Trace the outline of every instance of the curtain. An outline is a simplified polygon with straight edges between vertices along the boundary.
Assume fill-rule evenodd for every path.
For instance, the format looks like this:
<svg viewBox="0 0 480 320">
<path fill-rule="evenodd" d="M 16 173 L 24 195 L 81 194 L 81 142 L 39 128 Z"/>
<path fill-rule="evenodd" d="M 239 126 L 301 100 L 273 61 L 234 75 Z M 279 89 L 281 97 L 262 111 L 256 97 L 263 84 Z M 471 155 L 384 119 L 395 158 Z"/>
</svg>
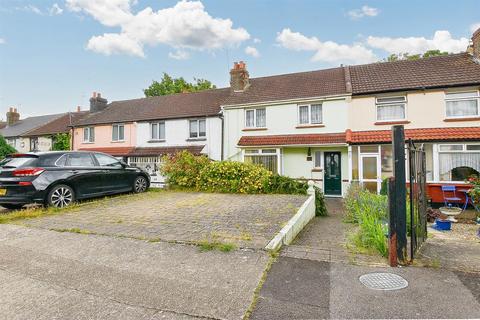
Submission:
<svg viewBox="0 0 480 320">
<path fill-rule="evenodd" d="M 253 127 L 255 126 L 254 121 L 254 114 L 255 110 L 247 110 L 246 113 L 246 127 Z"/>
<path fill-rule="evenodd" d="M 478 108 L 477 101 L 476 99 L 474 100 L 468 100 L 448 101 L 446 102 L 446 106 L 447 116 L 450 117 L 473 116 L 477 116 L 478 114 Z"/>
<path fill-rule="evenodd" d="M 244 162 L 249 163 L 258 164 L 256 165 L 261 165 L 273 173 L 278 173 L 277 168 L 277 155 L 261 155 L 249 156 L 245 155 L 244 160 Z"/>
<path fill-rule="evenodd" d="M 480 153 L 439 153 L 439 163 L 440 175 L 444 175 L 456 168 L 461 167 L 468 167 L 480 172 Z"/>
<path fill-rule="evenodd" d="M 197 138 L 198 136 L 198 124 L 197 120 L 191 120 L 190 123 L 190 138 Z"/>
<path fill-rule="evenodd" d="M 166 139 L 165 138 L 165 124 L 166 123 L 162 122 L 158 124 L 159 126 L 159 134 L 158 138 L 162 140 Z"/>
<path fill-rule="evenodd" d="M 206 120 L 199 120 L 199 136 L 204 137 L 206 136 Z"/>
<path fill-rule="evenodd" d="M 403 104 L 394 104 L 390 105 L 378 105 L 377 108 L 377 120 L 400 120 L 405 119 L 405 105 Z"/>
<path fill-rule="evenodd" d="M 266 127 L 266 110 L 264 109 L 256 109 L 256 127 L 261 127 L 259 128 Z"/>
<path fill-rule="evenodd" d="M 307 124 L 309 123 L 308 114 L 308 106 L 300 106 L 299 109 L 299 124 Z"/>
<path fill-rule="evenodd" d="M 154 140 L 155 140 L 159 139 L 158 134 L 158 123 L 152 123 L 151 126 L 151 139 Z"/>
<path fill-rule="evenodd" d="M 313 124 L 317 124 L 322 123 L 322 105 L 320 104 L 316 104 L 318 105 L 311 105 L 311 123 Z"/>
</svg>

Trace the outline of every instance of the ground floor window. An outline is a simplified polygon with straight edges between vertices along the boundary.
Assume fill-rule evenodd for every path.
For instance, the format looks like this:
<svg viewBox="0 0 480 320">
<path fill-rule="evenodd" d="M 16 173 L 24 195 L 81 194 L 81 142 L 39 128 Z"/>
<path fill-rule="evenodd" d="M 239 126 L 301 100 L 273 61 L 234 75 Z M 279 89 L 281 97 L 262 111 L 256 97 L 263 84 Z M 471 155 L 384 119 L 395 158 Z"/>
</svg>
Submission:
<svg viewBox="0 0 480 320">
<path fill-rule="evenodd" d="M 443 144 L 438 146 L 438 161 L 440 181 L 464 181 L 472 175 L 479 175 L 480 169 L 480 144 Z"/>
<path fill-rule="evenodd" d="M 248 149 L 244 151 L 244 162 L 256 164 L 261 165 L 271 172 L 275 173 L 279 173 L 279 155 L 277 149 Z"/>
</svg>

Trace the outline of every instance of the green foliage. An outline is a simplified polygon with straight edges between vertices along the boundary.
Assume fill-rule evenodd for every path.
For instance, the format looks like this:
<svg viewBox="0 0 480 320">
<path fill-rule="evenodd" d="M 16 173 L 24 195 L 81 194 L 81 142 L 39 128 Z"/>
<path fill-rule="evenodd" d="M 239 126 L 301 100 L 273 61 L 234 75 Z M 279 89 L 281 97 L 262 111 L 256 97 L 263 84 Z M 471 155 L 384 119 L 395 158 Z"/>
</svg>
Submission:
<svg viewBox="0 0 480 320">
<path fill-rule="evenodd" d="M 70 150 L 70 144 L 71 138 L 70 133 L 58 133 L 52 137 L 53 141 L 52 149 L 53 151 L 57 151 Z"/>
<path fill-rule="evenodd" d="M 5 139 L 1 134 L 0 136 L 0 159 L 2 159 L 6 157 L 7 155 L 18 152 L 14 148 L 7 143 Z"/>
<path fill-rule="evenodd" d="M 202 170 L 210 163 L 209 159 L 205 156 L 196 156 L 187 151 L 183 151 L 173 155 L 166 155 L 163 159 L 163 164 L 161 168 L 161 173 L 167 177 L 169 184 L 176 186 L 190 188 L 195 188 L 197 185 L 197 178 Z"/>
<path fill-rule="evenodd" d="M 217 250 L 223 252 L 229 252 L 236 249 L 235 245 L 231 243 L 224 243 L 217 241 L 210 241 L 206 240 L 204 241 L 200 241 L 198 244 L 200 248 L 201 251 L 208 251 Z"/>
<path fill-rule="evenodd" d="M 418 60 L 424 58 L 428 58 L 430 57 L 447 55 L 450 53 L 438 50 L 429 50 L 422 54 L 414 54 L 404 53 L 396 54 L 392 54 L 385 59 L 384 62 L 390 62 L 402 60 Z"/>
<path fill-rule="evenodd" d="M 473 202 L 476 206 L 480 205 L 480 177 L 475 175 L 474 175 L 470 177 L 465 181 L 473 186 L 469 189 L 468 193 L 471 198 Z"/>
<path fill-rule="evenodd" d="M 384 196 L 388 195 L 388 178 L 386 178 L 382 180 L 380 194 L 382 195 L 386 195 Z"/>
<path fill-rule="evenodd" d="M 177 78 L 173 78 L 166 73 L 164 73 L 161 82 L 156 81 L 152 81 L 152 84 L 148 88 L 143 90 L 146 97 L 150 97 L 157 96 L 167 95 L 176 93 L 193 92 L 217 88 L 210 81 L 203 79 L 198 79 L 194 78 L 194 82 L 192 83 L 186 81 L 183 77 Z"/>
<path fill-rule="evenodd" d="M 386 256 L 388 252 L 386 237 L 387 227 L 386 223 L 388 212 L 388 198 L 383 195 L 377 195 L 366 190 L 357 185 L 351 185 L 344 200 L 345 214 L 345 221 L 358 224 L 359 227 L 356 233 L 352 236 L 355 245 L 362 248 L 374 250 L 383 256 Z"/>
<path fill-rule="evenodd" d="M 265 187 L 265 193 L 292 194 L 307 194 L 308 185 L 304 182 L 299 181 L 286 176 L 282 176 L 277 174 L 273 174 L 270 178 L 267 185 Z"/>
<path fill-rule="evenodd" d="M 316 216 L 327 216 L 328 214 L 325 202 L 325 198 L 323 193 L 321 189 L 315 186 L 314 185 L 315 193 L 315 200 L 316 212 L 315 210 Z"/>
<path fill-rule="evenodd" d="M 234 193 L 245 193 L 249 194 L 256 193 L 264 193 L 267 184 L 272 174 L 265 168 L 254 164 L 231 161 L 222 161 L 220 162 L 212 162 L 201 170 L 197 180 L 197 189 L 203 191 L 217 192 Z"/>
</svg>

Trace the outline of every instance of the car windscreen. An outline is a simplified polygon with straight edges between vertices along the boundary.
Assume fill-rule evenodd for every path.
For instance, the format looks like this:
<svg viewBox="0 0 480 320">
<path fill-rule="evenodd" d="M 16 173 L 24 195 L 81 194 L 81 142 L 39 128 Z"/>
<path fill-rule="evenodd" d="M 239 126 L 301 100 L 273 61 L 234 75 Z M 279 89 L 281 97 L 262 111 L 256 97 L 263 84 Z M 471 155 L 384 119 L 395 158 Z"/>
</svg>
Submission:
<svg viewBox="0 0 480 320">
<path fill-rule="evenodd" d="M 36 157 L 31 157 L 28 156 L 24 157 L 8 157 L 0 161 L 0 167 L 3 168 L 13 168 L 28 167 L 32 167 L 36 165 L 37 159 Z"/>
</svg>

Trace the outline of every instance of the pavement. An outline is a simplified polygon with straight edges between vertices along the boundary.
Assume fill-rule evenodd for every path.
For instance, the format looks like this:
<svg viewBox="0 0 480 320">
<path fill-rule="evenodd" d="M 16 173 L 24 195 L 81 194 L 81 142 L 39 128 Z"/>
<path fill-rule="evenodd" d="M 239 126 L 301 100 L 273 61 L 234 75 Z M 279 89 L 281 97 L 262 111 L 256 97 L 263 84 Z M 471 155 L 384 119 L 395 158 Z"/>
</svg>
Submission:
<svg viewBox="0 0 480 320">
<path fill-rule="evenodd" d="M 20 221 L 27 226 L 51 230 L 62 230 L 77 229 L 97 234 L 145 239 L 153 241 L 164 241 L 190 243 L 196 243 L 200 241 L 214 241 L 231 243 L 238 247 L 245 248 L 262 249 L 290 219 L 308 197 L 300 195 L 252 195 L 163 191 L 109 198 L 92 203 L 86 203 L 65 213 Z"/>
<path fill-rule="evenodd" d="M 261 278 L 269 258 L 265 251 L 237 250 L 226 253 L 215 251 L 202 252 L 195 246 L 158 242 L 154 243 L 132 239 L 35 229 L 12 225 L 0 225 L 0 319 L 189 319 L 194 318 L 241 319 L 251 303 L 254 291 Z"/>
</svg>

